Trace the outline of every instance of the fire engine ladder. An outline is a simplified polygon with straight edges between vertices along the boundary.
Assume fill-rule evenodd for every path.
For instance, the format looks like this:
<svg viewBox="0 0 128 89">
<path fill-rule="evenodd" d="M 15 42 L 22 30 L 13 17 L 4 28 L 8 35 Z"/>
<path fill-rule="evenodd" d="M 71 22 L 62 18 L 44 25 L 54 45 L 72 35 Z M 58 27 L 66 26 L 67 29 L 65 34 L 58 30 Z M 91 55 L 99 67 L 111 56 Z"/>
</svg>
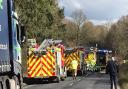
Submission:
<svg viewBox="0 0 128 89">
<path fill-rule="evenodd" d="M 45 39 L 41 44 L 36 51 L 44 50 L 52 43 L 52 39 Z"/>
</svg>

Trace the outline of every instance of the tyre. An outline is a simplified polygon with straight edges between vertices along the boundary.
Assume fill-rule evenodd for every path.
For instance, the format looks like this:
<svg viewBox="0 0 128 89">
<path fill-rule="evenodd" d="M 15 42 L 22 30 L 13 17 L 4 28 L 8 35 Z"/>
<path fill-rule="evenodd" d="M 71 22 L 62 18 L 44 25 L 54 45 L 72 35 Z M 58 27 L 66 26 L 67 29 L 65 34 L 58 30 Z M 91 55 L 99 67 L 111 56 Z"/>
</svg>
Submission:
<svg viewBox="0 0 128 89">
<path fill-rule="evenodd" d="M 6 89 L 16 89 L 16 83 L 14 79 L 9 79 L 9 88 Z"/>
<path fill-rule="evenodd" d="M 52 82 L 59 83 L 60 79 L 59 77 L 55 76 L 49 78 L 49 82 Z"/>
<path fill-rule="evenodd" d="M 15 82 L 15 89 L 21 89 L 21 85 L 18 78 L 16 77 L 18 76 L 14 76 L 13 79 Z"/>
<path fill-rule="evenodd" d="M 14 79 L 10 79 L 8 76 L 4 76 L 2 82 L 0 82 L 0 88 L 3 89 L 19 89 L 17 88 L 16 87 L 16 81 Z"/>
<path fill-rule="evenodd" d="M 8 77 L 3 77 L 2 85 L 2 89 L 11 89 L 11 86 L 10 81 Z"/>
<path fill-rule="evenodd" d="M 65 77 L 61 77 L 60 80 L 63 81 L 65 80 Z"/>
<path fill-rule="evenodd" d="M 56 77 L 55 80 L 56 83 L 59 83 L 60 82 L 60 78 L 58 77 Z"/>
<path fill-rule="evenodd" d="M 1 81 L 0 84 L 0 89 L 3 89 L 3 86 Z"/>
</svg>

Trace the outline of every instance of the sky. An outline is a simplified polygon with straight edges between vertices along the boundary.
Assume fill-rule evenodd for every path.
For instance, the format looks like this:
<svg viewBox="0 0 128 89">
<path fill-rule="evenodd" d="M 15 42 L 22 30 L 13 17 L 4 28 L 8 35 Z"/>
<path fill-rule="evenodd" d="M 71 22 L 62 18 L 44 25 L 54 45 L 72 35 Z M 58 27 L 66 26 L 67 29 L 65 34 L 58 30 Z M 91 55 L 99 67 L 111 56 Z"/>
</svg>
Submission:
<svg viewBox="0 0 128 89">
<path fill-rule="evenodd" d="M 64 11 L 66 18 L 70 18 L 71 17 L 71 13 L 76 10 L 79 9 L 83 11 L 88 19 L 92 21 L 93 23 L 99 25 L 97 24 L 102 24 L 108 22 L 115 22 L 120 18 L 123 16 L 128 15 L 128 0 L 59 0 L 59 5 L 60 7 L 64 7 L 64 10 L 66 11 Z"/>
</svg>

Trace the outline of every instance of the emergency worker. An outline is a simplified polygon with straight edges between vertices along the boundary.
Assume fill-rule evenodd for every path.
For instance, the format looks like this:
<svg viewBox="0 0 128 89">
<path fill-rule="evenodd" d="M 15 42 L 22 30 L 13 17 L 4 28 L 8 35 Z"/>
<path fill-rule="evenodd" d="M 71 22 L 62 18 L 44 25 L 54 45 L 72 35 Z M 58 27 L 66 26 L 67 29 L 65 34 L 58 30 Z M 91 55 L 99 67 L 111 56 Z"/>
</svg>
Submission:
<svg viewBox="0 0 128 89">
<path fill-rule="evenodd" d="M 116 62 L 116 58 L 110 54 L 109 57 L 109 59 L 107 63 L 106 70 L 106 74 L 107 72 L 110 76 L 111 88 L 110 89 L 117 89 L 117 76 L 118 70 L 118 66 Z M 114 85 L 114 88 L 113 87 Z"/>
<path fill-rule="evenodd" d="M 72 60 L 71 64 L 72 70 L 72 74 L 73 80 L 76 79 L 77 74 L 77 70 L 78 64 L 77 60 Z"/>
</svg>

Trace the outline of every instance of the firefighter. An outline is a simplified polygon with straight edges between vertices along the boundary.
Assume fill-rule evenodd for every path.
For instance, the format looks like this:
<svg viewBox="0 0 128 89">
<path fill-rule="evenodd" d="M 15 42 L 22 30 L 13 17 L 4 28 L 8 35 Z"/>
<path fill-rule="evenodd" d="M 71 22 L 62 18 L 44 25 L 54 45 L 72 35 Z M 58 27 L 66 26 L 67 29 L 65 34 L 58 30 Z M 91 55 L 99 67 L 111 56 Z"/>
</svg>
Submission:
<svg viewBox="0 0 128 89">
<path fill-rule="evenodd" d="M 77 74 L 77 70 L 78 64 L 77 60 L 72 60 L 71 64 L 72 70 L 72 74 L 73 80 L 76 79 Z"/>
</svg>

